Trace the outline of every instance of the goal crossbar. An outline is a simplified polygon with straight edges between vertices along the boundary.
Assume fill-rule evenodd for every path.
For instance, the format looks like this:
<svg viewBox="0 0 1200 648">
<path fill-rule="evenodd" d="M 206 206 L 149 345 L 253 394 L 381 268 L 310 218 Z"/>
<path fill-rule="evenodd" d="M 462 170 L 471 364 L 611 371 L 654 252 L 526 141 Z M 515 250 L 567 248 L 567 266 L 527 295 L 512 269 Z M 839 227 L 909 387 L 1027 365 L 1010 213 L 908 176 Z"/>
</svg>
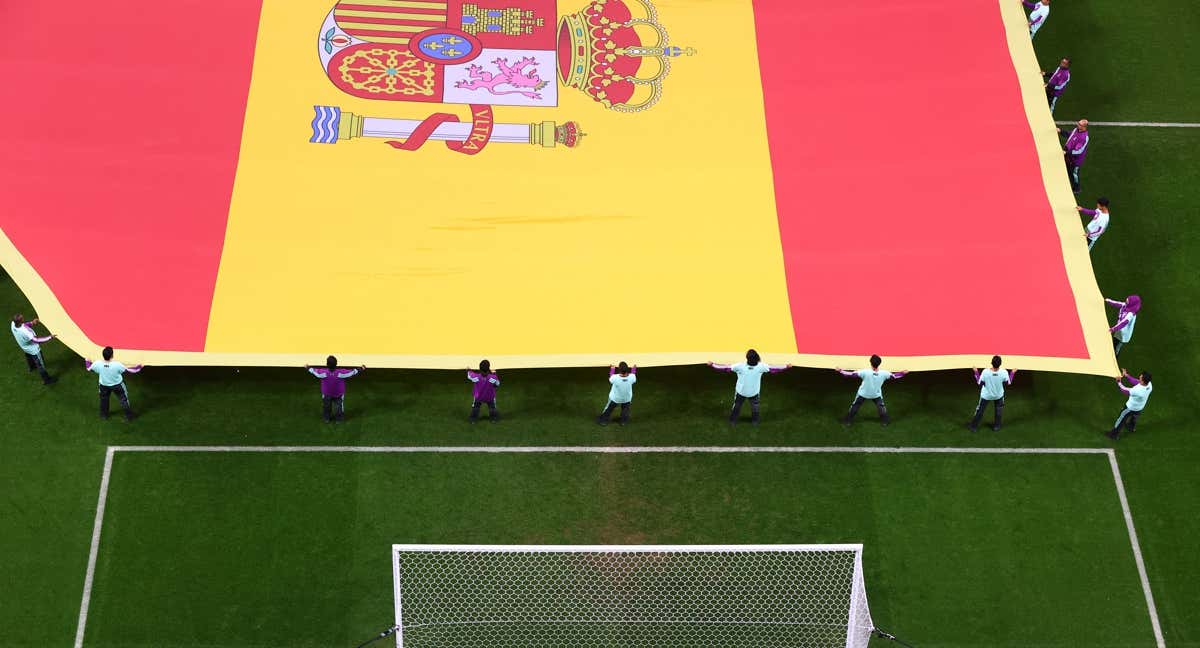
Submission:
<svg viewBox="0 0 1200 648">
<path fill-rule="evenodd" d="M 860 544 L 753 544 L 731 545 L 485 545 L 463 544 L 393 544 L 393 552 L 451 552 L 456 553 L 473 552 L 520 553 L 637 553 L 660 552 L 682 553 L 745 552 L 776 552 L 797 551 L 801 552 L 832 551 L 862 552 L 864 545 Z"/>
</svg>

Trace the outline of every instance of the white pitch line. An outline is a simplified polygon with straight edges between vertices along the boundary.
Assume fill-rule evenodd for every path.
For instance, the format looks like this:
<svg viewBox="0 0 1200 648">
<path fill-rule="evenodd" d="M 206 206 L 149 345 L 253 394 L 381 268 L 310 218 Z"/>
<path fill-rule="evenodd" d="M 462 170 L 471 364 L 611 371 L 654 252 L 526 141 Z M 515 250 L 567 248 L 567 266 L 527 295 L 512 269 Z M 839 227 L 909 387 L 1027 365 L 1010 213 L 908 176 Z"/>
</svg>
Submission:
<svg viewBox="0 0 1200 648">
<path fill-rule="evenodd" d="M 1149 613 L 1157 647 L 1162 648 L 1166 646 L 1152 592 L 1135 528 L 1125 489 L 1116 458 L 1115 452 L 1109 454 L 1111 469 L 1116 486 L 1136 564 Z"/>
<path fill-rule="evenodd" d="M 485 454 L 506 453 L 585 453 L 608 454 L 671 453 L 718 454 L 753 453 L 834 453 L 955 454 L 1111 454 L 1113 450 L 1105 448 L 1002 448 L 917 447 L 733 446 L 111 446 L 109 450 L 117 452 L 216 453 L 475 453 Z"/>
<path fill-rule="evenodd" d="M 1115 122 L 1089 121 L 1089 126 L 1116 127 L 1138 127 L 1161 128 L 1200 128 L 1200 123 L 1172 122 Z M 1068 121 L 1056 121 L 1056 125 L 1073 125 L 1078 122 L 1066 120 Z"/>
<path fill-rule="evenodd" d="M 88 562 L 84 584 L 74 644 L 74 648 L 82 648 L 91 595 L 93 587 L 95 570 L 98 556 L 98 551 L 105 511 L 114 454 L 114 447 L 109 447 L 106 453 L 94 523 Z"/>
</svg>

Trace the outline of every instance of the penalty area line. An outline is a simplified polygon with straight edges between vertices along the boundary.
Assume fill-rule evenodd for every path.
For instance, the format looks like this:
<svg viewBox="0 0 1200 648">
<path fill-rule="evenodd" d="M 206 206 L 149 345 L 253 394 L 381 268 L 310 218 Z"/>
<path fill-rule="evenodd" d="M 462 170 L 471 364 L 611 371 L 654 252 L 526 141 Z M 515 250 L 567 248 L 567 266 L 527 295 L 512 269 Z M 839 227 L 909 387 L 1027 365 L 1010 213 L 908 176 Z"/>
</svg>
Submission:
<svg viewBox="0 0 1200 648">
<path fill-rule="evenodd" d="M 1010 455 L 1107 455 L 1148 610 L 1157 648 L 1166 646 L 1127 496 L 1114 450 L 1110 448 L 1036 448 L 920 447 L 781 446 L 109 446 L 106 451 L 81 602 L 74 648 L 82 648 L 90 603 L 114 457 L 117 452 L 150 453 L 410 453 L 484 454 L 521 453 L 661 454 L 665 453 L 700 454 L 806 453 L 812 454 L 847 453 L 882 454 L 977 454 Z"/>
<path fill-rule="evenodd" d="M 116 452 L 213 453 L 466 453 L 586 453 L 609 454 L 670 453 L 689 454 L 782 453 L 799 453 L 964 454 L 1109 454 L 1113 450 L 1104 448 L 1006 448 L 920 447 L 786 446 L 110 446 L 110 450 Z"/>
<path fill-rule="evenodd" d="M 1148 577 L 1126 492 L 1117 461 L 1115 452 L 1109 452 L 1109 459 L 1112 472 L 1132 548 L 1133 553 L 1149 614 L 1157 648 L 1165 648 L 1166 645 Z"/>
<path fill-rule="evenodd" d="M 109 447 L 106 453 L 95 516 L 88 561 L 74 643 L 74 648 L 82 648 L 91 595 L 93 587 L 101 533 L 105 512 L 114 454 L 114 447 Z"/>
</svg>

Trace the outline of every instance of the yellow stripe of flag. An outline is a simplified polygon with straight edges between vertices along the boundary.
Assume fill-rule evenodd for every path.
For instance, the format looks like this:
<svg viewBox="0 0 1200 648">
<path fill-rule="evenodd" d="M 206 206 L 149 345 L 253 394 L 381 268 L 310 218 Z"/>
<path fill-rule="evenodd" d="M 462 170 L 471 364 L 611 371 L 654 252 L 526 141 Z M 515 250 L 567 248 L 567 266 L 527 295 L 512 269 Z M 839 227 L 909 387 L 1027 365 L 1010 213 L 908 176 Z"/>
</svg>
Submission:
<svg viewBox="0 0 1200 648">
<path fill-rule="evenodd" d="M 297 57 L 306 55 L 333 0 L 271 0 L 264 2 L 236 178 L 206 344 L 206 352 L 306 353 L 323 359 L 329 352 L 329 324 L 312 316 L 312 294 L 333 294 L 354 308 L 356 325 L 339 332 L 338 350 L 397 355 L 488 354 L 495 363 L 497 356 L 602 353 L 613 348 L 688 354 L 748 347 L 766 352 L 795 353 L 758 66 L 753 8 L 749 0 L 658 1 L 666 25 L 704 53 L 673 67 L 662 103 L 635 116 L 606 109 L 584 92 L 561 88 L 556 107 L 505 106 L 496 121 L 515 124 L 577 120 L 589 135 L 577 149 L 492 140 L 478 156 L 458 155 L 432 140 L 420 151 L 398 151 L 377 137 L 317 146 L 295 127 L 312 119 L 314 103 L 326 103 L 373 118 L 423 119 L 433 111 L 431 104 L 363 100 L 341 94 L 323 74 L 296 74 Z M 622 286 L 621 308 L 638 316 L 636 336 L 614 335 L 612 322 L 585 308 L 555 308 Z M 481 328 L 479 305 L 461 296 L 518 286 L 487 307 L 488 326 Z M 752 327 L 744 309 L 711 306 L 713 294 L 735 294 L 754 307 Z M 296 263 L 296 258 L 319 258 L 331 248 L 354 251 L 338 258 L 337 265 Z M 594 243 L 616 231 L 621 232 L 621 259 Z M 468 122 L 472 112 L 464 105 L 439 108 Z M 247 329 L 247 320 L 272 328 L 266 339 Z M 329 228 L 330 213 L 354 227 Z M 286 225 L 262 214 L 288 213 Z M 670 146 L 671 164 L 654 151 Z M 735 271 L 713 259 L 737 259 Z M 636 199 L 615 198 L 613 192 L 636 192 Z M 475 3 L 503 7 L 520 1 Z M 737 227 L 729 227 L 728 214 L 737 214 Z M 588 3 L 570 0 L 571 11 Z"/>
<path fill-rule="evenodd" d="M 403 0 L 347 0 L 346 4 L 383 7 L 390 8 L 400 7 L 401 8 L 425 8 L 446 10 L 448 3 L 437 1 Z"/>
</svg>

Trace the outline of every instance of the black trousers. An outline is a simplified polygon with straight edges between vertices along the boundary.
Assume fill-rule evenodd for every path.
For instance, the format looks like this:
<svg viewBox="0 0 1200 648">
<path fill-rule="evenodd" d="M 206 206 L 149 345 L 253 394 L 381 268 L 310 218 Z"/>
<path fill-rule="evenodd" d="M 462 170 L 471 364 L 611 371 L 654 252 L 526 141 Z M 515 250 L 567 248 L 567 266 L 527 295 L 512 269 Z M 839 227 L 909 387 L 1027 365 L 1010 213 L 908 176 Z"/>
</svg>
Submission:
<svg viewBox="0 0 1200 648">
<path fill-rule="evenodd" d="M 978 404 L 970 424 L 972 428 L 977 427 L 981 420 L 989 403 L 993 405 L 994 409 L 994 418 L 993 427 L 997 429 L 1001 427 L 1002 417 L 1002 413 L 1004 405 L 1004 398 L 989 400 L 981 398 Z"/>
<path fill-rule="evenodd" d="M 470 420 L 474 421 L 478 419 L 480 414 L 481 406 L 485 404 L 487 405 L 489 413 L 489 419 L 496 422 L 499 418 L 499 412 L 496 403 L 496 399 L 486 401 L 474 400 L 472 406 L 470 416 Z"/>
<path fill-rule="evenodd" d="M 1078 194 L 1081 192 L 1080 176 L 1080 166 L 1071 164 L 1071 162 L 1067 160 L 1066 165 L 1073 193 Z"/>
<path fill-rule="evenodd" d="M 875 405 L 879 414 L 880 420 L 886 423 L 890 423 L 890 417 L 887 411 L 886 406 L 882 397 L 870 399 L 865 399 L 863 396 L 856 396 L 850 407 L 846 420 L 851 421 L 853 420 L 865 400 L 871 400 Z"/>
<path fill-rule="evenodd" d="M 37 371 L 45 384 L 51 382 L 51 377 L 46 370 L 43 359 L 40 353 L 36 354 L 31 354 L 25 353 L 28 369 L 31 372 Z"/>
<path fill-rule="evenodd" d="M 1127 409 L 1123 409 L 1114 424 L 1113 429 L 1109 432 L 1110 436 L 1117 438 L 1120 434 L 1123 428 L 1129 432 L 1134 432 L 1136 429 L 1136 423 L 1142 411 L 1134 411 Z"/>
<path fill-rule="evenodd" d="M 125 385 L 123 383 L 113 386 L 99 385 L 99 413 L 102 418 L 106 418 L 109 416 L 110 396 L 115 394 L 125 413 L 126 419 L 131 419 L 133 414 L 129 400 L 127 390 Z"/>
<path fill-rule="evenodd" d="M 324 421 L 328 422 L 332 420 L 344 421 L 344 396 L 326 396 L 322 395 L 322 413 Z"/>
<path fill-rule="evenodd" d="M 1056 106 L 1057 101 L 1059 97 L 1055 93 L 1054 88 L 1046 87 L 1046 97 L 1052 114 Z"/>
<path fill-rule="evenodd" d="M 602 423 L 606 423 L 611 419 L 611 415 L 615 408 L 620 407 L 620 421 L 623 425 L 628 422 L 630 418 L 631 402 L 622 403 L 618 404 L 610 400 L 602 412 L 597 418 L 597 422 Z"/>
<path fill-rule="evenodd" d="M 756 424 L 760 419 L 760 396 L 757 394 L 750 397 L 743 396 L 736 393 L 729 418 L 730 422 L 734 423 L 738 420 L 742 406 L 749 399 L 751 408 L 751 421 Z"/>
</svg>

